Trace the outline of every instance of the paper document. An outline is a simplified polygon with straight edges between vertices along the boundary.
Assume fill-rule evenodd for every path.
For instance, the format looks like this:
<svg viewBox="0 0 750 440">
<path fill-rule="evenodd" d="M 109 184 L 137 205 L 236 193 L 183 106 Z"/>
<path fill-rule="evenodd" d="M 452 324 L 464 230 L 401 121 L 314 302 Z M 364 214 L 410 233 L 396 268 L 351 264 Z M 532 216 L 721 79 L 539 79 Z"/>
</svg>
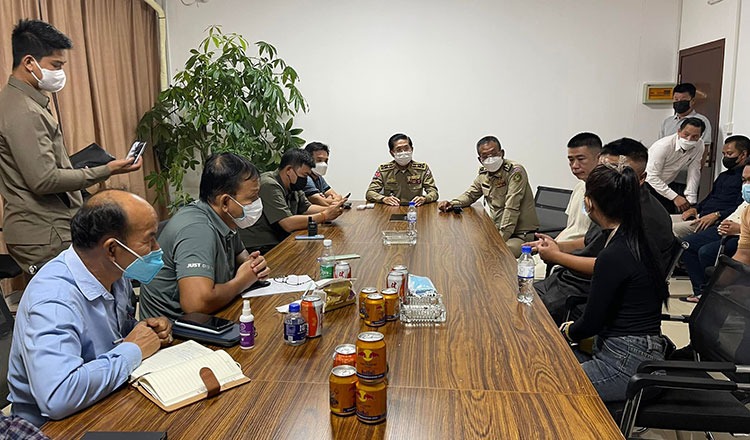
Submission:
<svg viewBox="0 0 750 440">
<path fill-rule="evenodd" d="M 242 298 L 247 298 L 271 295 L 296 292 L 302 292 L 310 288 L 314 288 L 311 277 L 307 275 L 289 275 L 285 277 L 269 278 L 268 280 L 271 284 L 269 286 L 242 293 Z"/>
</svg>

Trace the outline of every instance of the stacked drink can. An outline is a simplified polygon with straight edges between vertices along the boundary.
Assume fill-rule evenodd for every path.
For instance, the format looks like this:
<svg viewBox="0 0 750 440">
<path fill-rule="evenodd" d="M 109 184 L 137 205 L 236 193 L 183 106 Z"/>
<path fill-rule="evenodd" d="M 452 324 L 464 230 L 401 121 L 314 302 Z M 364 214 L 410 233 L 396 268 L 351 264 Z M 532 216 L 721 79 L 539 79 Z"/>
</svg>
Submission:
<svg viewBox="0 0 750 440">
<path fill-rule="evenodd" d="M 341 416 L 349 416 L 355 414 L 361 422 L 369 424 L 376 424 L 385 420 L 387 415 L 387 364 L 386 347 L 383 334 L 374 331 L 359 333 L 356 345 L 344 344 L 337 346 L 333 358 L 333 366 L 329 378 L 330 413 Z"/>
</svg>

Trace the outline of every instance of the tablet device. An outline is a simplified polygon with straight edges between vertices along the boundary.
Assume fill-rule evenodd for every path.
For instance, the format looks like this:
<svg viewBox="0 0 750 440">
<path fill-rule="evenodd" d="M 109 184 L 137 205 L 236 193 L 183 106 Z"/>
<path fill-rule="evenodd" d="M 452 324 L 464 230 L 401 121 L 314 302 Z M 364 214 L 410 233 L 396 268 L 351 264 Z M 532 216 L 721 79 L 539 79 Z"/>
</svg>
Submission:
<svg viewBox="0 0 750 440">
<path fill-rule="evenodd" d="M 207 344 L 226 347 L 230 347 L 238 344 L 240 339 L 239 328 L 239 324 L 235 323 L 223 333 L 219 334 L 214 334 L 207 332 L 195 330 L 186 327 L 174 326 L 173 327 L 172 333 L 175 338 L 186 340 L 188 339 Z"/>
<path fill-rule="evenodd" d="M 202 313 L 195 312 L 183 315 L 175 321 L 175 326 L 180 327 L 188 328 L 193 330 L 205 332 L 213 334 L 221 334 L 233 326 L 234 322 L 229 320 Z"/>
<path fill-rule="evenodd" d="M 147 144 L 143 141 L 135 141 L 132 145 L 125 159 L 133 158 L 135 159 L 133 163 L 136 163 L 140 158 Z"/>
</svg>

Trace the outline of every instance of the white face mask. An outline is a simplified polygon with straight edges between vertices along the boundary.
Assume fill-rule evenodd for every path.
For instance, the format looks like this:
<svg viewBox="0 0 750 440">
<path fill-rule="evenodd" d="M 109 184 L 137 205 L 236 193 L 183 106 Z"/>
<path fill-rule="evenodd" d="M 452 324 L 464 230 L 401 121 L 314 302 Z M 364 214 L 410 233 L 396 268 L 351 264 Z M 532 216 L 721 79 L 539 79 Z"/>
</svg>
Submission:
<svg viewBox="0 0 750 440">
<path fill-rule="evenodd" d="M 315 166 L 316 167 L 312 168 L 312 172 L 319 176 L 323 176 L 325 175 L 327 171 L 328 165 L 326 162 L 316 162 Z"/>
<path fill-rule="evenodd" d="M 491 173 L 496 172 L 501 166 L 503 162 L 503 158 L 499 156 L 491 156 L 486 158 L 482 161 L 482 165 Z"/>
<path fill-rule="evenodd" d="M 58 92 L 63 89 L 66 83 L 66 74 L 62 69 L 56 70 L 49 70 L 41 67 L 35 59 L 34 61 L 40 69 L 42 73 L 42 78 L 37 78 L 33 71 L 30 72 L 35 79 L 37 80 L 39 89 L 54 93 Z"/>
<path fill-rule="evenodd" d="M 259 198 L 249 205 L 243 205 L 236 201 L 233 197 L 228 196 L 237 204 L 243 208 L 243 217 L 239 218 L 233 218 L 233 220 L 238 227 L 242 229 L 245 229 L 254 225 L 261 216 L 263 212 L 262 200 Z"/>
<path fill-rule="evenodd" d="M 403 166 L 407 165 L 408 163 L 412 161 L 412 153 L 411 151 L 408 151 L 404 152 L 395 153 L 394 158 L 398 165 Z"/>
<path fill-rule="evenodd" d="M 686 151 L 688 151 L 700 144 L 703 140 L 699 139 L 695 141 L 690 141 L 686 139 L 680 138 L 678 135 L 677 143 L 680 148 Z"/>
</svg>

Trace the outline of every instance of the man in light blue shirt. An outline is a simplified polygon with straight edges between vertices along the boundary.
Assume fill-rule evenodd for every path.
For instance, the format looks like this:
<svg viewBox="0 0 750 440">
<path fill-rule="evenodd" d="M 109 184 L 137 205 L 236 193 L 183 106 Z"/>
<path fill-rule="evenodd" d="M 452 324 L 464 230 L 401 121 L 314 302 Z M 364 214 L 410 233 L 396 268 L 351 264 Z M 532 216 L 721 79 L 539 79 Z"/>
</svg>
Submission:
<svg viewBox="0 0 750 440">
<path fill-rule="evenodd" d="M 136 323 L 132 303 L 133 293 L 129 278 L 148 283 L 161 266 L 161 251 L 156 240 L 158 219 L 152 207 L 142 198 L 124 191 L 110 190 L 95 194 L 71 220 L 72 246 L 45 265 L 29 283 L 18 307 L 10 356 L 8 382 L 13 413 L 40 427 L 49 419 L 61 419 L 89 406 L 106 396 L 125 383 L 131 373 L 142 361 L 172 340 L 170 322 L 163 316 Z"/>
<path fill-rule="evenodd" d="M 319 142 L 311 142 L 303 148 L 312 156 L 315 165 L 312 169 L 312 173 L 307 178 L 307 184 L 303 190 L 309 202 L 315 205 L 326 206 L 330 206 L 336 202 L 341 200 L 342 196 L 332 189 L 323 177 L 327 171 L 330 151 L 328 146 Z"/>
</svg>

